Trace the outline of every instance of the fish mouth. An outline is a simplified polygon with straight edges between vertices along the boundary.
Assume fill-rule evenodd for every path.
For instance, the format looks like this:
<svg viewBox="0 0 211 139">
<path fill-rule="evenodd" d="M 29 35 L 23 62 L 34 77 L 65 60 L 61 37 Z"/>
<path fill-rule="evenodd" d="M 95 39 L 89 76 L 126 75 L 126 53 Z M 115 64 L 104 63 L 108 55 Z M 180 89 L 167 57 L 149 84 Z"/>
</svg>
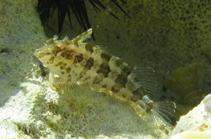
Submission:
<svg viewBox="0 0 211 139">
<path fill-rule="evenodd" d="M 36 49 L 34 53 L 35 56 L 38 56 L 40 52 L 40 49 Z"/>
<path fill-rule="evenodd" d="M 40 49 L 36 49 L 34 53 L 35 56 L 38 57 L 39 57 L 40 53 Z"/>
</svg>

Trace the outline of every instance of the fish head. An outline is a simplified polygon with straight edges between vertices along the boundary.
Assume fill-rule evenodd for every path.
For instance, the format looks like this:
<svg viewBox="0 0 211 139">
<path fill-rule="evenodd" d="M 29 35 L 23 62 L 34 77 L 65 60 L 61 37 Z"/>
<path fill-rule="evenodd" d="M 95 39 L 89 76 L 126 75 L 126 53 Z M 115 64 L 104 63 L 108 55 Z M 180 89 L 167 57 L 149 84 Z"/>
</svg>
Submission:
<svg viewBox="0 0 211 139">
<path fill-rule="evenodd" d="M 67 39 L 61 40 L 56 40 L 50 39 L 52 40 L 47 41 L 47 45 L 46 43 L 45 46 L 35 51 L 35 56 L 42 62 L 44 66 L 48 67 L 53 73 L 58 75 L 62 77 L 63 76 L 67 76 L 66 74 L 69 68 L 70 70 L 71 68 L 79 54 L 76 52 L 74 43 L 70 41 L 67 41 Z M 50 45 L 49 43 L 50 41 Z"/>
</svg>

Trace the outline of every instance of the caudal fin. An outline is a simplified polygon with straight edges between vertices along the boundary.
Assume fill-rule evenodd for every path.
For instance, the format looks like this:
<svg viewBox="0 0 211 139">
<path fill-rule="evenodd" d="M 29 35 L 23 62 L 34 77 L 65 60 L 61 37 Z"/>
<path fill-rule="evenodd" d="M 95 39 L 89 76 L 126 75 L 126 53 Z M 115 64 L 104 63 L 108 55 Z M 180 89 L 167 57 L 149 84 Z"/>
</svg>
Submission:
<svg viewBox="0 0 211 139">
<path fill-rule="evenodd" d="M 155 102 L 153 107 L 150 111 L 149 114 L 155 118 L 155 119 L 160 121 L 164 123 L 166 122 L 164 121 L 171 122 L 171 118 L 172 118 L 176 108 L 176 104 L 174 102 L 170 101 L 158 101 L 160 102 Z"/>
</svg>

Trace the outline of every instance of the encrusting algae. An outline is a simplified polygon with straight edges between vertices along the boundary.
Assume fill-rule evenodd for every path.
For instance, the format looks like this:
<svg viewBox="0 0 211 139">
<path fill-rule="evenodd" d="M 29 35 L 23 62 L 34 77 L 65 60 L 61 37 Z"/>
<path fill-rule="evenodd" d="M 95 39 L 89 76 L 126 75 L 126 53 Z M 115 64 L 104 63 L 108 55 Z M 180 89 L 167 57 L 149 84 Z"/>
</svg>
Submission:
<svg viewBox="0 0 211 139">
<path fill-rule="evenodd" d="M 148 117 L 152 117 L 165 123 L 165 120 L 170 121 L 170 117 L 174 111 L 176 107 L 174 102 L 167 101 L 163 101 L 157 102 L 153 101 L 153 97 L 157 94 L 153 86 L 155 81 L 149 77 L 155 72 L 150 68 L 139 68 L 130 66 L 121 59 L 107 52 L 98 46 L 91 40 L 92 28 L 78 36 L 72 40 L 68 40 L 66 37 L 64 40 L 58 40 L 55 38 L 48 40 L 44 47 L 36 50 L 35 54 L 38 58 L 44 65 L 50 69 L 49 80 L 49 84 L 51 88 L 60 91 L 63 95 L 67 97 L 71 97 L 71 95 L 67 95 L 71 92 L 71 88 L 75 88 L 75 86 L 89 85 L 91 89 L 101 92 L 108 92 L 121 99 L 122 100 L 127 101 L 130 106 L 140 115 Z M 71 103 L 71 98 L 65 99 Z M 60 84 L 60 80 L 62 80 L 62 84 Z M 57 76 L 59 76 L 59 81 L 57 77 Z"/>
</svg>

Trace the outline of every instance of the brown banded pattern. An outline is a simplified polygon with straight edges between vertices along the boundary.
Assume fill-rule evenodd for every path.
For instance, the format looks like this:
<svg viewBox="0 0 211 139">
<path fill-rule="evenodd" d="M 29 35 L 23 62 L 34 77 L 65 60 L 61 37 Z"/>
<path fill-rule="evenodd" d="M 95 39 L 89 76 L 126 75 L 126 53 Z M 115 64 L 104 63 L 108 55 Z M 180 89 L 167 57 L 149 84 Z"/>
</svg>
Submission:
<svg viewBox="0 0 211 139">
<path fill-rule="evenodd" d="M 126 63 L 121 59 L 105 51 L 101 48 L 97 46 L 95 42 L 90 41 L 92 29 L 89 30 L 70 41 L 66 38 L 63 40 L 51 39 L 46 43 L 51 42 L 48 46 L 48 44 L 43 48 L 36 51 L 35 54 L 44 65 L 50 69 L 49 80 L 50 86 L 54 86 L 54 75 L 57 74 L 61 78 L 65 84 L 70 83 L 81 82 L 89 85 L 93 89 L 99 91 L 103 90 L 107 90 L 116 94 L 120 96 L 141 106 L 146 114 L 150 113 L 155 115 L 162 119 L 162 116 L 166 118 L 166 113 L 170 113 L 175 110 L 175 104 L 172 102 L 157 102 L 155 103 L 152 99 L 152 93 L 156 92 L 154 88 L 154 79 L 149 77 L 145 78 L 150 74 L 144 74 L 144 71 L 148 71 L 150 69 L 141 70 L 134 68 Z M 64 88 L 64 91 L 69 89 Z M 66 85 L 63 86 L 67 87 Z"/>
</svg>

